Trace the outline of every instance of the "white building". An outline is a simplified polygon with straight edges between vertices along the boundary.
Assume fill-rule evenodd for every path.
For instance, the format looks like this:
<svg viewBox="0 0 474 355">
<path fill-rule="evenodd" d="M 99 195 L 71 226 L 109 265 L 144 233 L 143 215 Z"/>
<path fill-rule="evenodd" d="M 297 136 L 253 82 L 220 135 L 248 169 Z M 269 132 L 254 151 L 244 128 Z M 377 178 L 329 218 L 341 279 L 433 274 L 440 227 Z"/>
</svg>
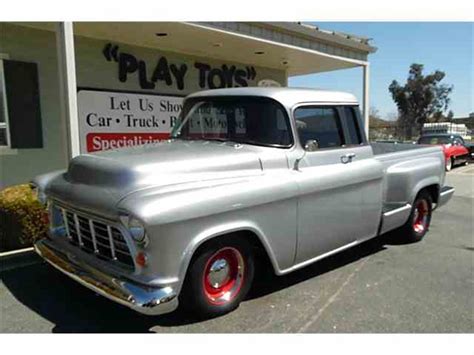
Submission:
<svg viewBox="0 0 474 355">
<path fill-rule="evenodd" d="M 438 122 L 436 123 L 426 123 L 423 125 L 422 132 L 424 134 L 457 134 L 461 135 L 464 139 L 470 139 L 470 136 L 468 134 L 468 130 L 465 124 L 458 124 L 450 122 Z"/>
<path fill-rule="evenodd" d="M 368 129 L 369 85 L 369 54 L 376 50 L 365 38 L 334 32 L 296 23 L 279 23 L 257 22 L 250 23 L 222 22 L 191 23 L 187 22 L 150 22 L 138 23 L 91 22 L 83 23 L 0 23 L 0 187 L 29 181 L 35 175 L 66 167 L 70 158 L 79 154 L 104 148 L 116 139 L 162 138 L 167 135 L 180 109 L 182 97 L 194 91 L 220 87 L 270 85 L 287 85 L 288 77 L 360 67 L 363 84 L 363 98 L 361 107 L 364 113 L 366 130 Z M 109 113 L 118 109 L 129 115 L 139 115 L 144 109 L 137 104 L 146 100 L 153 103 L 153 111 L 158 127 L 125 127 Z"/>
</svg>

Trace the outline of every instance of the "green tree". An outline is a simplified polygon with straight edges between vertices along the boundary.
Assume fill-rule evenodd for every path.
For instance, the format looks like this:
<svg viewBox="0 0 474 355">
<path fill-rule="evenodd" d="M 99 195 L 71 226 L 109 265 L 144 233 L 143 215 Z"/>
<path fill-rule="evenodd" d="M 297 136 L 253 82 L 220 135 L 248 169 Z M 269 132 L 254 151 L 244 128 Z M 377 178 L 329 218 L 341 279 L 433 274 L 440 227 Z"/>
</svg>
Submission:
<svg viewBox="0 0 474 355">
<path fill-rule="evenodd" d="M 399 113 L 399 118 L 397 122 L 398 134 L 406 138 L 410 139 L 415 131 L 420 134 L 424 123 L 432 119 L 436 120 L 443 117 L 448 108 L 450 101 L 449 96 L 453 89 L 452 85 L 440 84 L 445 76 L 444 72 L 437 70 L 433 73 L 427 75 L 423 75 L 423 65 L 414 63 L 410 66 L 409 73 L 406 83 L 402 86 L 394 79 L 389 86 L 389 90 L 397 106 Z"/>
</svg>

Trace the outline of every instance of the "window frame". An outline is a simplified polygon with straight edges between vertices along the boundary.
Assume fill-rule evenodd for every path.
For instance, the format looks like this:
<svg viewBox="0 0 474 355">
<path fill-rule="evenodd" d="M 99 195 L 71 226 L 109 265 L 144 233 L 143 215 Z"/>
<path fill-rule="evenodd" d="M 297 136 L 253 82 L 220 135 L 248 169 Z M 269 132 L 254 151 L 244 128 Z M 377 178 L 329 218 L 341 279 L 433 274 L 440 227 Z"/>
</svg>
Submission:
<svg viewBox="0 0 474 355">
<path fill-rule="evenodd" d="M 251 95 L 209 95 L 207 96 L 199 96 L 191 97 L 185 100 L 183 104 L 183 108 L 180 114 L 180 120 L 184 114 L 184 106 L 189 104 L 194 105 L 200 101 L 204 102 L 208 100 L 223 101 L 223 102 L 237 100 L 244 100 L 248 99 L 253 100 L 267 101 L 273 104 L 282 111 L 283 116 L 284 114 L 285 123 L 288 129 L 290 144 L 286 145 L 270 144 L 251 144 L 259 147 L 275 148 L 279 149 L 290 150 L 294 148 L 296 144 L 298 137 L 295 137 L 293 124 L 292 119 L 288 111 L 283 104 L 273 98 L 265 96 Z M 175 128 L 174 127 L 171 133 L 173 133 L 176 128 L 177 131 L 180 125 L 182 129 L 182 122 Z"/>
<path fill-rule="evenodd" d="M 4 122 L 0 122 L 0 129 L 5 129 L 6 135 L 7 145 L 0 145 L 0 148 L 10 148 L 10 128 L 8 122 L 8 113 L 7 98 L 7 94 L 5 82 L 5 72 L 3 68 L 3 60 L 8 58 L 0 54 L 0 99 L 3 105 L 2 106 L 3 116 L 6 120 Z"/>
<path fill-rule="evenodd" d="M 339 109 L 340 104 L 329 103 L 325 104 L 321 103 L 305 103 L 303 104 L 299 104 L 294 106 L 292 110 L 292 119 L 294 123 L 295 134 L 301 147 L 305 152 L 310 153 L 315 153 L 321 151 L 331 150 L 335 150 L 349 148 L 346 144 L 346 139 L 342 121 L 341 118 L 341 113 Z M 338 127 L 338 133 L 339 133 L 342 145 L 334 147 L 327 147 L 319 148 L 314 151 L 307 151 L 304 147 L 304 142 L 301 141 L 296 125 L 296 120 L 297 120 L 295 115 L 297 110 L 302 108 L 323 109 L 333 109 L 336 115 L 336 124 Z"/>
<path fill-rule="evenodd" d="M 0 100 L 2 101 L 3 113 L 5 120 L 4 122 L 0 122 L 0 129 L 5 129 L 6 133 L 6 137 L 7 143 L 6 145 L 0 145 L 0 152 L 11 150 L 11 143 L 10 132 L 8 112 L 8 106 L 6 88 L 5 77 L 4 72 L 4 68 L 3 64 L 5 59 L 9 59 L 9 56 L 4 54 L 0 53 L 0 87 L 1 85 Z"/>
<path fill-rule="evenodd" d="M 337 106 L 340 111 L 340 117 L 344 117 L 341 121 L 344 131 L 346 138 L 350 138 L 349 128 L 347 124 L 347 119 L 351 119 L 346 114 L 346 109 L 352 110 L 352 117 L 354 121 L 356 128 L 356 133 L 360 142 L 359 144 L 345 144 L 345 147 L 361 147 L 367 145 L 367 141 L 366 139 L 364 130 L 362 128 L 362 123 L 360 119 L 360 111 L 358 105 L 348 104 L 344 105 L 342 104 Z M 346 143 L 349 140 L 345 139 Z"/>
</svg>

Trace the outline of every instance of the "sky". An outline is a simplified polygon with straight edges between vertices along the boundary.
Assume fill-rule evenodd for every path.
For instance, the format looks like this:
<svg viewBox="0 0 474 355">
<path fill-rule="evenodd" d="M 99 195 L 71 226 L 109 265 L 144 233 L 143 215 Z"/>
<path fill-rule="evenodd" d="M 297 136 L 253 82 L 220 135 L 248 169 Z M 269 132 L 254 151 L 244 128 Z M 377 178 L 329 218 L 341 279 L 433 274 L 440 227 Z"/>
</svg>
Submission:
<svg viewBox="0 0 474 355">
<path fill-rule="evenodd" d="M 401 84 L 405 83 L 410 65 L 414 63 L 424 64 L 424 74 L 439 70 L 444 71 L 446 75 L 442 82 L 454 86 L 449 109 L 453 110 L 454 117 L 467 117 L 474 109 L 473 105 L 474 97 L 473 33 L 474 23 L 423 22 L 319 22 L 314 24 L 323 29 L 344 32 L 374 39 L 370 43 L 379 49 L 374 53 L 369 55 L 370 69 L 370 106 L 376 108 L 383 119 L 395 118 L 397 110 L 389 92 L 388 87 L 393 80 L 397 80 Z M 289 79 L 289 86 L 306 87 L 313 87 L 346 91 L 354 93 L 362 103 L 362 68 L 353 68 L 324 73 L 293 77 Z"/>
</svg>

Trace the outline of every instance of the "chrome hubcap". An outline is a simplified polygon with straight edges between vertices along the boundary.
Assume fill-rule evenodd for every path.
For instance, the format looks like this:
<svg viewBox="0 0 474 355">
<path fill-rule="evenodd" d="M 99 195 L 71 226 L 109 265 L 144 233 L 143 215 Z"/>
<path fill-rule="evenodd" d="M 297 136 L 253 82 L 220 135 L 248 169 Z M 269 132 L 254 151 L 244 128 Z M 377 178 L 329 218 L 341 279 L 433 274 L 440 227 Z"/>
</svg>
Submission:
<svg viewBox="0 0 474 355">
<path fill-rule="evenodd" d="M 239 293 L 244 281 L 244 277 L 245 263 L 242 255 L 237 249 L 230 247 L 224 247 L 211 256 L 206 264 L 203 277 L 203 290 L 208 302 L 214 305 L 223 305 L 233 300 Z"/>
<path fill-rule="evenodd" d="M 209 273 L 208 278 L 209 282 L 213 288 L 219 288 L 228 281 L 230 272 L 230 268 L 228 262 L 224 259 L 219 259 L 214 261 L 209 269 Z"/>
</svg>

